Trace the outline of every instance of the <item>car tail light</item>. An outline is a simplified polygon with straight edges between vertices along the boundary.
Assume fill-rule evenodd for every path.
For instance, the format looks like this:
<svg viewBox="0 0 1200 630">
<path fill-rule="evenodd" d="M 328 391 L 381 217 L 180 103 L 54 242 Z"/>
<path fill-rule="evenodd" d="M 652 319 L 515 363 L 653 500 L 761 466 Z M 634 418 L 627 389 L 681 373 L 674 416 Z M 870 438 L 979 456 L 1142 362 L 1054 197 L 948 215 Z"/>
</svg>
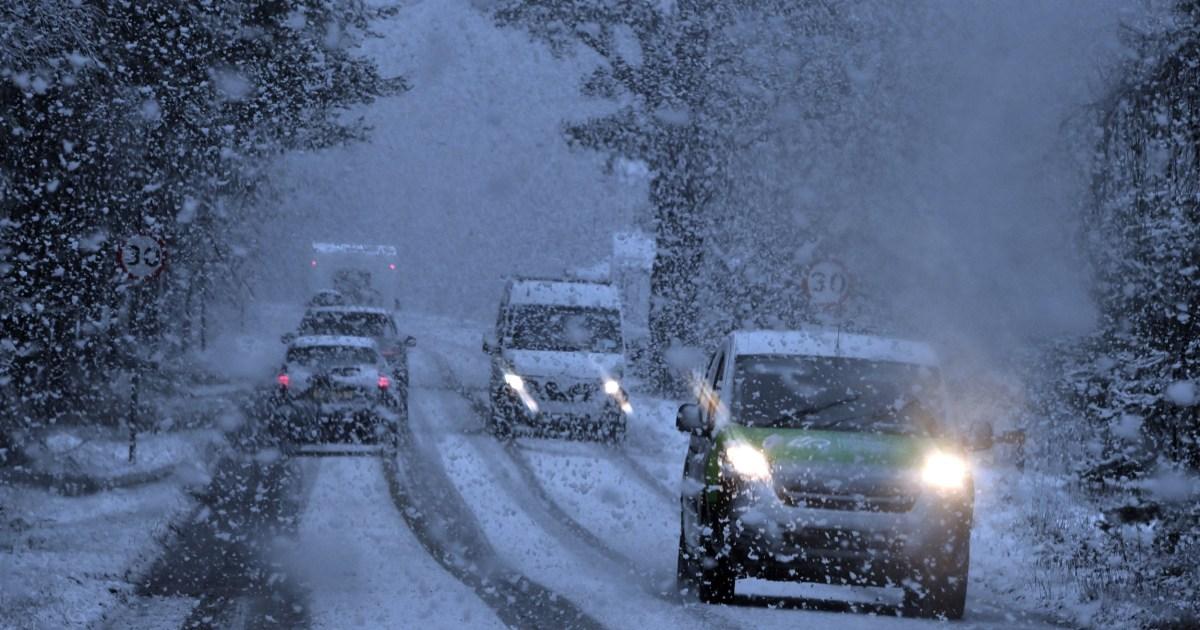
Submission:
<svg viewBox="0 0 1200 630">
<path fill-rule="evenodd" d="M 290 379 L 289 374 L 283 373 L 277 376 L 277 381 L 280 387 L 286 389 L 290 386 Z"/>
<path fill-rule="evenodd" d="M 313 267 L 317 267 L 317 260 L 314 259 L 310 261 L 310 266 Z"/>
<path fill-rule="evenodd" d="M 396 268 L 396 264 L 394 263 L 390 263 L 389 265 L 389 269 L 391 270 L 395 270 Z"/>
<path fill-rule="evenodd" d="M 390 379 L 386 376 L 381 375 L 378 379 L 378 387 L 381 389 L 388 389 L 390 386 Z"/>
</svg>

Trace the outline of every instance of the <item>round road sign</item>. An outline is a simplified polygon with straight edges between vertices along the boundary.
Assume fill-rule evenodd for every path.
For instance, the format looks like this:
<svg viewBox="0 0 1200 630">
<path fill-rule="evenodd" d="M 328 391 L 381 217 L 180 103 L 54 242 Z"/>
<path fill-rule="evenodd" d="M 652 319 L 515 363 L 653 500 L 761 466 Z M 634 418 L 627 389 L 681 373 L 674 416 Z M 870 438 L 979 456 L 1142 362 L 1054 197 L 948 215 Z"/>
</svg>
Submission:
<svg viewBox="0 0 1200 630">
<path fill-rule="evenodd" d="M 805 277 L 805 285 L 810 304 L 825 307 L 840 305 L 847 297 L 849 292 L 850 278 L 844 266 L 839 262 L 827 260 L 816 263 L 809 267 Z"/>
<path fill-rule="evenodd" d="M 140 280 L 155 276 L 161 272 L 165 262 L 166 252 L 160 241 L 153 237 L 145 235 L 134 235 L 125 239 L 122 243 L 118 253 L 118 261 L 122 269 L 127 273 L 130 278 Z"/>
</svg>

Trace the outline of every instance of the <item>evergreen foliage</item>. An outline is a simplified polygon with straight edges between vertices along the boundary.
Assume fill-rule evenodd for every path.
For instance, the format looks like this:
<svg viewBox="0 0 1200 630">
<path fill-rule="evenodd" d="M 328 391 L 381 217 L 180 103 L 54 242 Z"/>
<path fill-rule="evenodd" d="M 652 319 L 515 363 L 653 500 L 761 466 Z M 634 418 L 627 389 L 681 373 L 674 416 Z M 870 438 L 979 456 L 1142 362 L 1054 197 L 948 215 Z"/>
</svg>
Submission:
<svg viewBox="0 0 1200 630">
<path fill-rule="evenodd" d="M 124 361 L 123 332 L 164 342 L 168 356 L 188 347 L 199 331 L 193 321 L 213 292 L 236 296 L 241 290 L 237 280 L 263 219 L 256 198 L 268 160 L 287 150 L 319 148 L 363 138 L 365 126 L 344 114 L 349 107 L 404 90 L 403 80 L 382 78 L 373 62 L 355 52 L 373 21 L 388 13 L 359 0 L 112 1 L 14 0 L 0 10 L 0 127 L 6 139 L 0 146 L 0 215 L 4 263 L 0 270 L 0 335 L 7 394 L 28 405 L 30 417 L 43 419 L 87 406 L 105 380 L 95 376 Z M 124 283 L 115 269 L 116 248 L 125 236 L 140 233 L 156 235 L 170 250 L 169 273 L 143 286 Z"/>
</svg>

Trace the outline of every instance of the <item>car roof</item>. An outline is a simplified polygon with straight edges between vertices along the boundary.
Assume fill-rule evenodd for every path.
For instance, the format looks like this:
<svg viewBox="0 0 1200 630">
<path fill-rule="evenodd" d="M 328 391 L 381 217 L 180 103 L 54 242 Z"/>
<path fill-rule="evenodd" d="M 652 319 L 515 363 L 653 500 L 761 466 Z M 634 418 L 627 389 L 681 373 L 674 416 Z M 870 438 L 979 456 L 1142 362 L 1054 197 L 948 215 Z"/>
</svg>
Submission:
<svg viewBox="0 0 1200 630">
<path fill-rule="evenodd" d="M 758 330 L 734 331 L 731 336 L 734 355 L 785 355 L 838 357 L 885 361 L 931 366 L 938 365 L 937 355 L 929 345 L 921 342 L 876 335 L 844 332 L 834 329 L 813 327 L 790 331 Z"/>
<path fill-rule="evenodd" d="M 514 279 L 511 283 L 509 291 L 509 304 L 536 304 L 606 308 L 619 309 L 620 301 L 616 287 L 611 284 L 560 280 Z"/>
<path fill-rule="evenodd" d="M 335 305 L 331 306 L 310 307 L 307 312 L 326 313 L 366 313 L 386 315 L 391 316 L 391 311 L 381 307 L 357 305 Z"/>
<path fill-rule="evenodd" d="M 377 344 L 374 339 L 367 337 L 340 335 L 308 335 L 295 338 L 290 345 L 290 347 L 334 347 L 338 346 L 370 348 L 373 349 L 377 348 Z"/>
</svg>

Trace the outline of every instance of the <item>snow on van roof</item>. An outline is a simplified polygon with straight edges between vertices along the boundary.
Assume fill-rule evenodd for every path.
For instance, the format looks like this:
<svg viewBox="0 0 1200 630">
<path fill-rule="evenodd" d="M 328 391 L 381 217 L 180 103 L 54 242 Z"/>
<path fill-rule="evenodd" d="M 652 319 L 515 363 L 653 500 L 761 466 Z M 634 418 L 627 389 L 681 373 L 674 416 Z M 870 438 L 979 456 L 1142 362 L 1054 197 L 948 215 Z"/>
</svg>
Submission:
<svg viewBox="0 0 1200 630">
<path fill-rule="evenodd" d="M 315 253 L 322 254 L 360 254 L 393 257 L 397 257 L 397 250 L 394 246 L 384 245 L 371 245 L 352 243 L 338 243 L 312 242 L 312 248 Z"/>
<path fill-rule="evenodd" d="M 767 354 L 772 355 L 798 355 L 851 358 L 897 362 L 931 366 L 939 363 L 936 354 L 930 346 L 920 342 L 866 334 L 841 332 L 832 329 L 813 328 L 791 331 L 736 331 L 732 333 L 734 354 L 739 355 Z"/>
<path fill-rule="evenodd" d="M 509 297 L 509 304 L 545 304 L 569 306 L 595 307 L 619 309 L 620 302 L 617 290 L 613 285 L 600 283 L 548 280 L 519 279 L 512 282 Z"/>
<path fill-rule="evenodd" d="M 376 348 L 377 344 L 373 339 L 368 337 L 337 335 L 307 335 L 295 338 L 290 345 L 294 347 L 353 347 Z"/>
<path fill-rule="evenodd" d="M 391 311 L 385 308 L 372 306 L 350 305 L 342 305 L 338 306 L 330 306 L 310 307 L 307 312 L 314 313 L 365 313 L 387 315 L 391 315 Z"/>
</svg>

